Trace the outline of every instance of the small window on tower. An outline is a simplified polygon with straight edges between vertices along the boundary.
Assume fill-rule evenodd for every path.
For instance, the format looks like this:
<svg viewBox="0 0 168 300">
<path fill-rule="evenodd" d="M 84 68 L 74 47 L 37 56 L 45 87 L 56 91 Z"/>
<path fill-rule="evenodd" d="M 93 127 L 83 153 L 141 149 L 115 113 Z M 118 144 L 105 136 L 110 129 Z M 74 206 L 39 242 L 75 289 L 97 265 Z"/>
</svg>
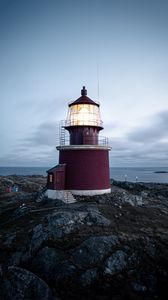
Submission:
<svg viewBox="0 0 168 300">
<path fill-rule="evenodd" d="M 52 183 L 53 181 L 53 175 L 51 173 L 49 176 L 49 182 Z"/>
</svg>

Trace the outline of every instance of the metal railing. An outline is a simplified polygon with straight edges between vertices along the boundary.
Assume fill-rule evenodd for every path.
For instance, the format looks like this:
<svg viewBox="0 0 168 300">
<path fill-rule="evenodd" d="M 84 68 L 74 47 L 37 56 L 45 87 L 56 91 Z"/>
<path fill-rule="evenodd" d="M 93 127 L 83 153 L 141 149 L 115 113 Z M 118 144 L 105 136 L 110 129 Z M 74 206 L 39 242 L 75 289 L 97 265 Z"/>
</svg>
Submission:
<svg viewBox="0 0 168 300">
<path fill-rule="evenodd" d="M 100 136 L 96 137 L 88 137 L 88 135 L 84 135 L 83 138 L 83 143 L 80 144 L 83 145 L 94 145 L 103 146 L 107 146 L 109 145 L 109 141 L 107 137 Z M 60 146 L 65 146 L 70 145 L 70 136 L 68 131 L 66 130 L 65 129 L 65 121 L 63 120 L 60 122 L 59 133 Z"/>
</svg>

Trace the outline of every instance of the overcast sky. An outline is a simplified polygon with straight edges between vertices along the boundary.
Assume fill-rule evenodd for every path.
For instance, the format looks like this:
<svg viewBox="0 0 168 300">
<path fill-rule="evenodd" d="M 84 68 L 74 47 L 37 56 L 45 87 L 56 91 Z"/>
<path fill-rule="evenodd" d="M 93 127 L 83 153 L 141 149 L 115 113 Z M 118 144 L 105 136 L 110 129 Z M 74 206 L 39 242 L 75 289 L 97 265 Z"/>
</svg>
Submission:
<svg viewBox="0 0 168 300">
<path fill-rule="evenodd" d="M 168 166 L 168 0 L 158 0 L 35 0 L 0 0 L 0 7 L 0 141 L 0 166 L 45 166 L 49 167 L 57 164 L 58 156 L 55 146 L 58 145 L 58 127 L 59 121 L 67 117 L 68 102 L 79 98 L 81 89 L 84 84 L 88 91 L 88 95 L 91 99 L 100 101 L 101 114 L 104 125 L 101 135 L 108 136 L 113 149 L 110 153 L 110 166 Z M 99 100 L 98 93 L 97 65 L 99 68 Z"/>
</svg>

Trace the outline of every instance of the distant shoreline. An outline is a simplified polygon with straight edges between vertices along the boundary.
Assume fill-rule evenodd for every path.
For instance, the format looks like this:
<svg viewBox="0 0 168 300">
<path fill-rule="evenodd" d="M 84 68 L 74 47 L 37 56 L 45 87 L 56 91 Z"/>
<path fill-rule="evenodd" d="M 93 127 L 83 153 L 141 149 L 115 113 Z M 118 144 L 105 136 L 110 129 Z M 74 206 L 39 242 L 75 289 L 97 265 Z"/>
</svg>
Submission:
<svg viewBox="0 0 168 300">
<path fill-rule="evenodd" d="M 113 179 L 120 181 L 139 182 L 145 182 L 164 183 L 168 183 L 168 167 L 165 167 L 162 166 L 158 167 L 144 167 L 130 168 L 132 167 L 126 168 L 120 168 L 110 167 L 110 178 Z M 17 175 L 27 176 L 26 175 L 34 176 L 43 175 L 45 178 L 47 175 L 47 171 L 50 167 L 0 167 L 0 175 L 2 176 Z M 98 166 L 97 169 L 98 171 Z"/>
</svg>

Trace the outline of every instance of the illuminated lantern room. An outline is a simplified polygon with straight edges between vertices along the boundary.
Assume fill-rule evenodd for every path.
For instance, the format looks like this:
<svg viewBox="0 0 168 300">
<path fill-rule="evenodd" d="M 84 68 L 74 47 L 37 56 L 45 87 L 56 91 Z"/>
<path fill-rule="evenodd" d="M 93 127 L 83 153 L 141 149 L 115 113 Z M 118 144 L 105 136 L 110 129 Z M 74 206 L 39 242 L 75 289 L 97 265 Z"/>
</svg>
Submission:
<svg viewBox="0 0 168 300">
<path fill-rule="evenodd" d="M 69 105 L 69 110 L 67 120 L 66 122 L 67 126 L 98 126 L 102 128 L 102 123 L 100 115 L 99 104 L 87 97 L 87 91 L 84 86 L 82 90 L 81 89 L 81 94 L 82 96 L 78 99 L 70 104 Z"/>
<path fill-rule="evenodd" d="M 103 129 L 102 125 L 102 121 L 101 121 L 99 104 L 96 102 L 87 97 L 87 91 L 83 85 L 83 89 L 81 91 L 81 97 L 79 98 L 75 101 L 69 104 L 68 116 L 67 117 L 65 129 L 69 130 L 70 136 L 70 143 L 71 145 L 76 144 L 95 144 L 95 146 L 98 142 L 98 135 L 99 131 Z"/>
</svg>

